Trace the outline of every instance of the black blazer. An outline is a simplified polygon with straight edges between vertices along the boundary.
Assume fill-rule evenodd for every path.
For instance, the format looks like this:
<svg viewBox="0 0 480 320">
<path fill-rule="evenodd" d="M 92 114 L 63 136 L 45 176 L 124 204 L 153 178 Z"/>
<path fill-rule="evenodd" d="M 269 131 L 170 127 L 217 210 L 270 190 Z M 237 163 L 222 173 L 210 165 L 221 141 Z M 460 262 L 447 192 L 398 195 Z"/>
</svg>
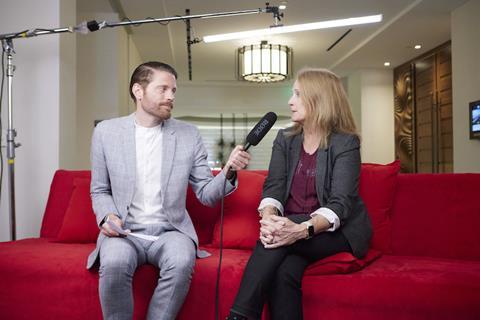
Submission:
<svg viewBox="0 0 480 320">
<path fill-rule="evenodd" d="M 322 207 L 327 207 L 336 213 L 340 220 L 340 227 L 337 231 L 342 232 L 348 241 L 355 257 L 362 257 L 367 253 L 372 231 L 371 225 L 365 205 L 358 194 L 361 159 L 360 158 L 360 142 L 357 136 L 348 134 L 332 133 L 327 148 L 318 150 L 317 155 L 316 190 L 319 201 Z M 268 175 L 263 187 L 262 198 L 274 198 L 285 206 L 289 195 L 294 173 L 298 163 L 303 142 L 303 134 L 292 136 L 286 136 L 285 132 L 290 129 L 279 130 L 273 145 Z"/>
</svg>

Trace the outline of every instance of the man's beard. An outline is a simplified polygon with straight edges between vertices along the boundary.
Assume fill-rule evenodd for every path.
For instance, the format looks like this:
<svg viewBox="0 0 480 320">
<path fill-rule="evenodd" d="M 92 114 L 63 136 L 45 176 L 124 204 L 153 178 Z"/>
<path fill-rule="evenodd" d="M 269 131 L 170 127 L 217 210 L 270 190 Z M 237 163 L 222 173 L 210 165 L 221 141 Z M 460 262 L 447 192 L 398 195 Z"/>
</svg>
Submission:
<svg viewBox="0 0 480 320">
<path fill-rule="evenodd" d="M 173 104 L 171 103 L 165 102 L 167 103 L 158 104 L 159 108 L 154 110 L 148 111 L 147 112 L 161 120 L 168 120 L 171 116 L 171 112 L 173 108 Z"/>
<path fill-rule="evenodd" d="M 173 108 L 173 104 L 171 103 L 165 103 L 161 105 L 160 111 L 162 114 L 162 118 L 165 120 L 169 119 L 171 117 L 171 113 Z M 164 108 L 166 107 L 169 108 L 167 112 Z M 166 116 L 163 116 L 164 115 Z"/>
</svg>

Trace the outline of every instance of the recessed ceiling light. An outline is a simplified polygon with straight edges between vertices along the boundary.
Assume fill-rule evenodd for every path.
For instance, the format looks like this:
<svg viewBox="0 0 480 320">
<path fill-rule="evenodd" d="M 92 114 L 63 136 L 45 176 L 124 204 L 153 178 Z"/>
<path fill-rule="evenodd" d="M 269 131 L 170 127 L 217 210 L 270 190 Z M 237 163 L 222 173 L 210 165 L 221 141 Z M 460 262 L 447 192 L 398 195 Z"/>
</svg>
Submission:
<svg viewBox="0 0 480 320">
<path fill-rule="evenodd" d="M 423 47 L 419 44 L 418 44 L 414 46 L 414 49 L 418 50 L 422 48 Z"/>
<path fill-rule="evenodd" d="M 278 6 L 279 10 L 285 10 L 287 7 L 287 3 L 286 1 L 282 1 L 279 6 L 279 8 Z"/>
<path fill-rule="evenodd" d="M 390 62 L 384 62 L 384 66 L 388 67 L 389 65 L 390 67 Z"/>
</svg>

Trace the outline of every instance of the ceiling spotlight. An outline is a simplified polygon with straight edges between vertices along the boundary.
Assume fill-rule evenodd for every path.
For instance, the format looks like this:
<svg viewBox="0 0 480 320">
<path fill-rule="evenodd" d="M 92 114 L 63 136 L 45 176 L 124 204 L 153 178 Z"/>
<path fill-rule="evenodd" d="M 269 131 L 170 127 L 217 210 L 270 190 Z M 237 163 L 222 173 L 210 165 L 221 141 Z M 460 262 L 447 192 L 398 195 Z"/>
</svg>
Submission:
<svg viewBox="0 0 480 320">
<path fill-rule="evenodd" d="M 384 66 L 388 67 L 389 65 L 390 67 L 390 62 L 384 62 Z"/>
<path fill-rule="evenodd" d="M 414 46 L 414 49 L 418 50 L 422 48 L 423 47 L 419 44 L 418 44 Z"/>
<path fill-rule="evenodd" d="M 288 2 L 284 1 L 282 2 L 281 2 L 278 8 L 280 9 L 278 10 L 285 10 L 287 7 L 287 3 Z"/>
</svg>

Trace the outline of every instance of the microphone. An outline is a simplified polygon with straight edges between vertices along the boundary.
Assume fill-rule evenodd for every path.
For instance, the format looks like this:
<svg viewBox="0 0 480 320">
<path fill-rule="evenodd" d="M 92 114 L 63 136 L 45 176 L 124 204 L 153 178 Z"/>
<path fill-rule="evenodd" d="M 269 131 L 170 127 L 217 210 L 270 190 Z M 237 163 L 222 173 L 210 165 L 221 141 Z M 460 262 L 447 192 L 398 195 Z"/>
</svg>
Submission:
<svg viewBox="0 0 480 320">
<path fill-rule="evenodd" d="M 249 133 L 246 138 L 246 143 L 244 148 L 244 152 L 248 150 L 250 146 L 256 146 L 265 136 L 268 132 L 273 126 L 277 119 L 277 115 L 273 112 L 269 112 L 262 117 L 262 118 Z"/>
<path fill-rule="evenodd" d="M 273 126 L 277 119 L 277 115 L 273 112 L 269 112 L 263 116 L 260 120 L 249 133 L 246 138 L 246 142 L 244 147 L 244 151 L 246 151 L 252 146 L 256 146 L 265 136 L 268 132 Z M 227 178 L 231 175 L 234 170 L 230 167 L 227 172 Z"/>
<path fill-rule="evenodd" d="M 88 33 L 97 31 L 106 27 L 107 26 L 107 22 L 106 21 L 98 22 L 96 20 L 93 20 L 89 21 L 83 21 L 72 29 L 74 30 L 72 31 L 77 32 L 82 34 L 86 34 Z"/>
</svg>

